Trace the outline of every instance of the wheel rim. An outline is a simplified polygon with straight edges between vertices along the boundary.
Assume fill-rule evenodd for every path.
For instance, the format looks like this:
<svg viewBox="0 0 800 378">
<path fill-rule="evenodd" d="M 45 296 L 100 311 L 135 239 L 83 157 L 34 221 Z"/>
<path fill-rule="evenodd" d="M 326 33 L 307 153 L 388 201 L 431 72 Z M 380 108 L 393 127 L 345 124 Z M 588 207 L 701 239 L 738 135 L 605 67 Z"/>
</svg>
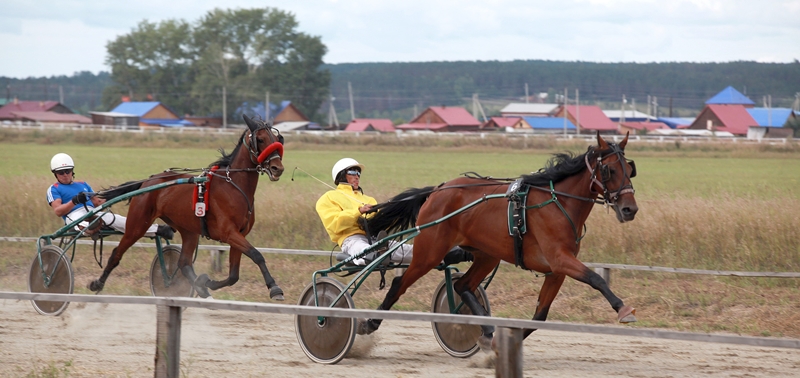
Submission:
<svg viewBox="0 0 800 378">
<path fill-rule="evenodd" d="M 474 325 L 436 322 L 432 322 L 432 328 L 437 341 L 443 349 L 447 353 L 454 357 L 461 358 L 466 358 L 472 356 L 481 349 L 477 343 L 479 338 L 482 334 L 482 328 L 478 325 Z M 446 289 L 446 284 L 443 279 L 437 287 L 432 300 L 431 311 L 435 313 L 450 313 Z M 479 286 L 474 292 L 479 303 L 486 309 L 488 314 L 491 314 L 488 298 L 483 288 Z M 472 315 L 471 310 L 465 305 L 461 305 L 458 314 Z M 464 274 L 459 272 L 451 275 L 454 284 Z M 461 302 L 461 298 L 455 294 L 454 303 L 458 306 Z"/>
<path fill-rule="evenodd" d="M 155 256 L 151 265 L 150 274 L 150 285 L 152 296 L 177 297 L 191 297 L 193 294 L 193 288 L 191 284 L 180 271 L 178 263 L 182 249 L 174 245 L 167 245 L 162 248 L 162 253 L 166 270 L 169 277 L 168 284 L 165 281 L 158 255 Z"/>
<path fill-rule="evenodd" d="M 29 292 L 34 293 L 63 294 L 72 294 L 74 287 L 74 278 L 72 268 L 69 261 L 63 253 L 61 249 L 53 245 L 47 245 L 42 247 L 38 256 L 34 257 L 29 274 L 28 285 Z M 69 302 L 32 300 L 32 305 L 37 312 L 44 315 L 50 315 L 54 316 L 59 315 L 68 307 Z M 45 285 L 43 272 L 51 276 L 49 285 Z M 40 266 L 39 255 L 42 261 Z"/>
<path fill-rule="evenodd" d="M 335 364 L 342 360 L 350 350 L 354 342 L 356 333 L 356 318 L 341 318 L 331 317 L 323 318 L 321 324 L 317 316 L 296 315 L 295 320 L 296 335 L 305 354 L 313 361 L 325 364 Z M 344 286 L 336 280 L 326 277 L 321 277 L 316 283 L 319 307 L 329 307 L 340 293 L 344 290 Z M 303 291 L 298 304 L 305 306 L 315 306 L 313 286 L 309 284 Z M 354 308 L 354 303 L 349 293 L 345 293 L 334 308 Z"/>
</svg>

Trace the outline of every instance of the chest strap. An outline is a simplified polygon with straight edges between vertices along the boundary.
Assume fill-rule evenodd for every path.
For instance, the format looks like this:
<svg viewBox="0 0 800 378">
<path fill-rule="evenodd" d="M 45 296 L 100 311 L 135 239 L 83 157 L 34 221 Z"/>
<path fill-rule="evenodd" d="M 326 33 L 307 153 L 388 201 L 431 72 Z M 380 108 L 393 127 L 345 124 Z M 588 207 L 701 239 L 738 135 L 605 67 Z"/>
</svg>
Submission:
<svg viewBox="0 0 800 378">
<path fill-rule="evenodd" d="M 526 219 L 526 205 L 529 189 L 529 185 L 523 183 L 523 179 L 521 178 L 513 182 L 509 187 L 506 193 L 506 197 L 508 200 L 508 227 L 509 235 L 513 238 L 514 244 L 515 265 L 527 270 L 530 270 L 524 265 L 523 235 L 527 232 Z"/>
<path fill-rule="evenodd" d="M 209 239 L 210 237 L 206 220 L 206 215 L 209 209 L 208 206 L 209 200 L 208 202 L 209 195 L 208 188 L 210 188 L 210 183 L 214 175 L 208 174 L 215 172 L 218 168 L 218 166 L 214 166 L 208 171 L 204 171 L 200 177 L 207 176 L 207 180 L 205 182 L 197 183 L 194 189 L 193 198 L 194 215 L 201 219 L 202 231 L 202 236 Z"/>
</svg>

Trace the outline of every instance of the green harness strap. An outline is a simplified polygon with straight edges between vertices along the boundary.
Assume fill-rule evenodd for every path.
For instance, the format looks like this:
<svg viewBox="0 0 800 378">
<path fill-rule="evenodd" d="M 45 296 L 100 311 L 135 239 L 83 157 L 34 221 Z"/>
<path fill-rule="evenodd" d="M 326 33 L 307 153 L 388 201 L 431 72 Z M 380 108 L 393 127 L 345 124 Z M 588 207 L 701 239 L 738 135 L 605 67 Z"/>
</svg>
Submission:
<svg viewBox="0 0 800 378">
<path fill-rule="evenodd" d="M 536 209 L 541 208 L 551 203 L 555 203 L 569 221 L 574 233 L 576 236 L 576 245 L 585 237 L 587 228 L 584 223 L 584 231 L 583 236 L 579 234 L 577 229 L 572 220 L 558 200 L 554 187 L 553 181 L 550 181 L 550 189 L 551 199 L 541 203 L 534 205 L 526 206 L 525 209 Z"/>
</svg>

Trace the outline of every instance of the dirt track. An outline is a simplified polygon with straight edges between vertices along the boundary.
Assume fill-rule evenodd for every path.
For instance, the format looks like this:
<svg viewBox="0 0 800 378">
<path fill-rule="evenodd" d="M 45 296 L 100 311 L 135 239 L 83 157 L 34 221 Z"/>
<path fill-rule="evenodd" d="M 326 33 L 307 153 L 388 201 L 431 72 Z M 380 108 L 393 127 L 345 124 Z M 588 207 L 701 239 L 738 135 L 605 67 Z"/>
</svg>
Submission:
<svg viewBox="0 0 800 378">
<path fill-rule="evenodd" d="M 181 370 L 184 377 L 259 376 L 290 377 L 494 377 L 494 368 L 488 355 L 480 353 L 468 359 L 456 359 L 445 354 L 437 344 L 428 323 L 387 321 L 377 333 L 368 337 L 359 336 L 349 357 L 334 366 L 315 364 L 304 355 L 296 340 L 292 316 L 190 309 L 184 312 L 181 345 Z M 155 350 L 155 307 L 132 305 L 73 304 L 59 317 L 39 316 L 27 301 L 0 300 L 0 376 L 18 377 L 41 372 L 50 365 L 61 369 L 68 363 L 69 377 L 153 377 L 153 358 Z M 684 377 L 763 376 L 776 377 L 795 376 L 800 370 L 800 351 L 719 344 L 686 342 L 545 331 L 538 331 L 524 342 L 525 376 L 568 377 L 581 376 Z"/>
</svg>

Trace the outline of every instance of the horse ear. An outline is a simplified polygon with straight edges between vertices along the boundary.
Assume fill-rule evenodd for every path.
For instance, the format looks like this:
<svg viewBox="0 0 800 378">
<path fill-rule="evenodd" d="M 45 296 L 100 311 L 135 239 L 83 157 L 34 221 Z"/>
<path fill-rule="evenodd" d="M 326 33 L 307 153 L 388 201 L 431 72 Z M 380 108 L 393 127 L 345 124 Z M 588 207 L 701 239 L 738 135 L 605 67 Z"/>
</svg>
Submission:
<svg viewBox="0 0 800 378">
<path fill-rule="evenodd" d="M 619 143 L 620 148 L 624 150 L 625 147 L 627 143 L 630 131 L 629 130 L 626 134 L 625 138 Z"/>
<path fill-rule="evenodd" d="M 257 129 L 257 125 L 255 123 L 251 118 L 246 115 L 243 114 L 243 118 L 249 129 L 253 132 Z"/>
<path fill-rule="evenodd" d="M 596 134 L 597 138 L 598 145 L 600 150 L 604 150 L 608 148 L 608 146 L 607 142 L 600 136 L 599 129 Z"/>
</svg>

